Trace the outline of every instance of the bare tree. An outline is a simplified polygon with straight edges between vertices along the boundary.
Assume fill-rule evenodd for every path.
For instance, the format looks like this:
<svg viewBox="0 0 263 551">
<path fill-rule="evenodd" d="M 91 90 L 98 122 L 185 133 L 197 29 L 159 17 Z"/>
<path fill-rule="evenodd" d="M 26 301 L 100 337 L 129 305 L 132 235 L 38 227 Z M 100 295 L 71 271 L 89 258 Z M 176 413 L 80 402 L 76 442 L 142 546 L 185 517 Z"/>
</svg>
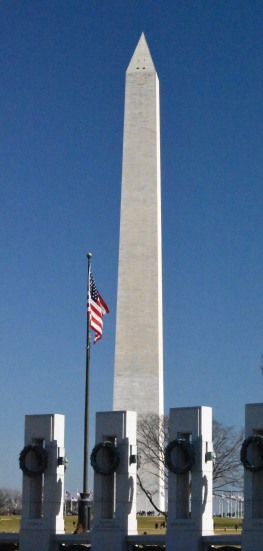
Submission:
<svg viewBox="0 0 263 551">
<path fill-rule="evenodd" d="M 17 514 L 21 512 L 22 502 L 22 496 L 20 491 L 18 490 L 6 488 L 0 488 L 0 514 Z"/>
<path fill-rule="evenodd" d="M 169 440 L 169 418 L 166 416 L 160 417 L 151 413 L 150 415 L 142 416 L 138 419 L 137 438 L 139 465 L 137 480 L 140 487 L 145 494 L 156 511 L 166 516 L 166 511 L 161 511 L 156 504 L 158 480 L 161 481 L 162 486 L 166 491 L 168 480 L 168 474 L 165 464 L 164 452 Z M 244 436 L 243 430 L 238 432 L 231 426 L 225 425 L 214 420 L 213 423 L 213 446 L 215 454 L 215 458 L 213 474 L 213 490 L 216 492 L 224 489 L 236 487 L 242 485 L 243 470 L 241 466 L 239 457 L 240 449 Z M 150 472 L 156 477 L 156 487 L 147 488 L 144 482 L 144 472 Z"/>
<path fill-rule="evenodd" d="M 232 426 L 225 425 L 215 420 L 213 422 L 213 446 L 215 454 L 215 460 L 213 472 L 213 486 L 214 492 L 230 487 L 240 487 L 243 482 L 243 469 L 240 460 L 240 450 L 244 437 L 244 431 L 243 429 L 237 432 Z"/>
<path fill-rule="evenodd" d="M 138 462 L 137 481 L 139 486 L 145 494 L 153 507 L 160 514 L 166 515 L 165 511 L 160 510 L 156 503 L 158 491 L 157 489 L 161 479 L 161 486 L 166 489 L 168 480 L 164 457 L 165 448 L 169 440 L 169 420 L 167 416 L 159 416 L 155 414 L 148 415 L 139 417 L 138 421 L 137 430 Z M 153 480 L 156 479 L 156 486 L 146 487 L 144 480 L 144 473 L 151 473 Z"/>
</svg>

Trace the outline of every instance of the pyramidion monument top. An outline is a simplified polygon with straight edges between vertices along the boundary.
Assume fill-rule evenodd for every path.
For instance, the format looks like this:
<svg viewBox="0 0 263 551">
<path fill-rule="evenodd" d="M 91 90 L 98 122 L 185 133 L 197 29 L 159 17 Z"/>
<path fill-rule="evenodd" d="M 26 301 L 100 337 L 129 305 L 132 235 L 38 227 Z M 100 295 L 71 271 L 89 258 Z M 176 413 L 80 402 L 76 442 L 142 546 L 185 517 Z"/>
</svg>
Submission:
<svg viewBox="0 0 263 551">
<path fill-rule="evenodd" d="M 133 55 L 129 65 L 127 69 L 127 74 L 136 73 L 146 72 L 151 73 L 156 73 L 155 67 L 143 32 L 142 34 Z"/>
</svg>

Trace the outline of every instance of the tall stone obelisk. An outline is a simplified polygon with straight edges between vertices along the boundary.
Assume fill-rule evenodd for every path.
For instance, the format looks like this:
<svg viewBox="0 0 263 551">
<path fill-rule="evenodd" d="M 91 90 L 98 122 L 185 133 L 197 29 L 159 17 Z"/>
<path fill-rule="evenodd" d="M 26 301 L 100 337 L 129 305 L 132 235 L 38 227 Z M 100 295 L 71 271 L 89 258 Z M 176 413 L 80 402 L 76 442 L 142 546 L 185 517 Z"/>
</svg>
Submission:
<svg viewBox="0 0 263 551">
<path fill-rule="evenodd" d="M 126 72 L 122 181 L 118 284 L 113 410 L 136 410 L 139 416 L 151 413 L 163 415 L 163 333 L 162 310 L 162 269 L 161 246 L 161 199 L 159 81 L 144 35 L 142 34 Z"/>
</svg>

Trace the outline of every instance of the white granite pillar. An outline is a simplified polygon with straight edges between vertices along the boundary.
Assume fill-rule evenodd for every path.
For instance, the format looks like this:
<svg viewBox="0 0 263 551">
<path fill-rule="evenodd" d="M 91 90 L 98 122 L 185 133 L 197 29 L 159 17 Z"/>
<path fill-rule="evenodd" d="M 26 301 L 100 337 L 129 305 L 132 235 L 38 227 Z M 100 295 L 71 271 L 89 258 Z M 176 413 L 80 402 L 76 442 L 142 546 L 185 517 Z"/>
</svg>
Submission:
<svg viewBox="0 0 263 551">
<path fill-rule="evenodd" d="M 252 466 L 252 471 L 246 468 L 244 470 L 244 514 L 242 536 L 242 551 L 262 551 L 263 533 L 263 449 L 258 447 L 257 444 L 251 441 L 251 437 L 258 435 L 260 440 L 263 439 L 263 403 L 247 404 L 245 410 L 245 441 L 248 445 L 246 451 L 246 457 L 248 464 Z M 260 470 L 253 472 L 253 468 L 261 466 Z"/>
<path fill-rule="evenodd" d="M 195 458 L 190 471 L 180 474 L 169 471 L 168 495 L 168 517 L 166 537 L 166 551 L 201 551 L 201 536 L 213 534 L 212 487 L 213 458 L 212 449 L 212 409 L 204 406 L 196 407 L 175 408 L 170 410 L 170 440 L 174 443 L 180 441 L 186 442 L 189 449 L 193 449 Z M 172 466 L 183 470 L 186 463 L 186 458 L 180 446 L 174 446 L 171 456 Z"/>
<path fill-rule="evenodd" d="M 94 513 L 91 537 L 92 551 L 126 551 L 126 536 L 137 534 L 136 505 L 136 478 L 137 466 L 136 429 L 136 413 L 128 411 L 100 412 L 96 414 L 96 445 L 92 451 L 98 450 L 93 456 L 98 469 L 104 472 L 109 470 L 111 463 L 108 450 L 100 446 L 105 442 L 110 443 L 115 447 L 119 462 L 118 466 L 112 473 L 107 475 L 94 471 Z"/>
<path fill-rule="evenodd" d="M 64 534 L 64 479 L 65 461 L 64 438 L 64 416 L 56 414 L 48 415 L 28 415 L 25 419 L 25 447 L 21 457 L 23 457 L 24 472 L 29 474 L 23 474 L 22 511 L 19 550 L 24 551 L 52 551 L 53 547 L 52 541 L 54 534 Z M 34 475 L 39 468 L 39 456 L 30 448 L 36 445 L 44 449 L 44 453 L 47 459 L 47 465 L 42 474 Z"/>
</svg>

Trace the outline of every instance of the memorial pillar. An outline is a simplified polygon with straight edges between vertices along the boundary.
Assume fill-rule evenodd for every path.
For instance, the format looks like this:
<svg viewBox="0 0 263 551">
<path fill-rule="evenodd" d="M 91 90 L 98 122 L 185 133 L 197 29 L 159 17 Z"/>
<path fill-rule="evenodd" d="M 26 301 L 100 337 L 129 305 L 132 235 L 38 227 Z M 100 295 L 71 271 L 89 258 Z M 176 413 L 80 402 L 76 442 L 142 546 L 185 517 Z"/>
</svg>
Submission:
<svg viewBox="0 0 263 551">
<path fill-rule="evenodd" d="M 263 403 L 247 404 L 245 407 L 245 439 L 241 451 L 241 456 L 246 467 L 244 470 L 244 514 L 242 536 L 242 551 L 262 551 L 263 531 L 263 447 L 262 443 L 263 439 Z"/>
<path fill-rule="evenodd" d="M 168 516 L 166 538 L 166 551 L 201 551 L 201 536 L 213 534 L 212 487 L 213 459 L 212 436 L 212 409 L 204 406 L 196 407 L 175 408 L 170 410 L 170 443 L 166 449 L 166 460 L 169 470 L 168 493 Z"/>
<path fill-rule="evenodd" d="M 94 468 L 94 513 L 91 537 L 92 551 L 126 551 L 126 535 L 131 534 L 137 534 L 136 505 L 136 485 L 137 459 L 136 436 L 136 413 L 129 411 L 121 411 L 117 412 L 99 412 L 96 416 L 96 443 L 91 455 L 91 461 Z"/>
<path fill-rule="evenodd" d="M 20 454 L 20 466 L 23 472 L 22 507 L 22 512 L 19 549 L 24 551 L 52 551 L 53 547 L 52 540 L 54 535 L 64 533 L 64 479 L 65 461 L 64 438 L 64 416 L 56 414 L 48 415 L 28 415 L 25 419 L 25 446 Z"/>
</svg>

